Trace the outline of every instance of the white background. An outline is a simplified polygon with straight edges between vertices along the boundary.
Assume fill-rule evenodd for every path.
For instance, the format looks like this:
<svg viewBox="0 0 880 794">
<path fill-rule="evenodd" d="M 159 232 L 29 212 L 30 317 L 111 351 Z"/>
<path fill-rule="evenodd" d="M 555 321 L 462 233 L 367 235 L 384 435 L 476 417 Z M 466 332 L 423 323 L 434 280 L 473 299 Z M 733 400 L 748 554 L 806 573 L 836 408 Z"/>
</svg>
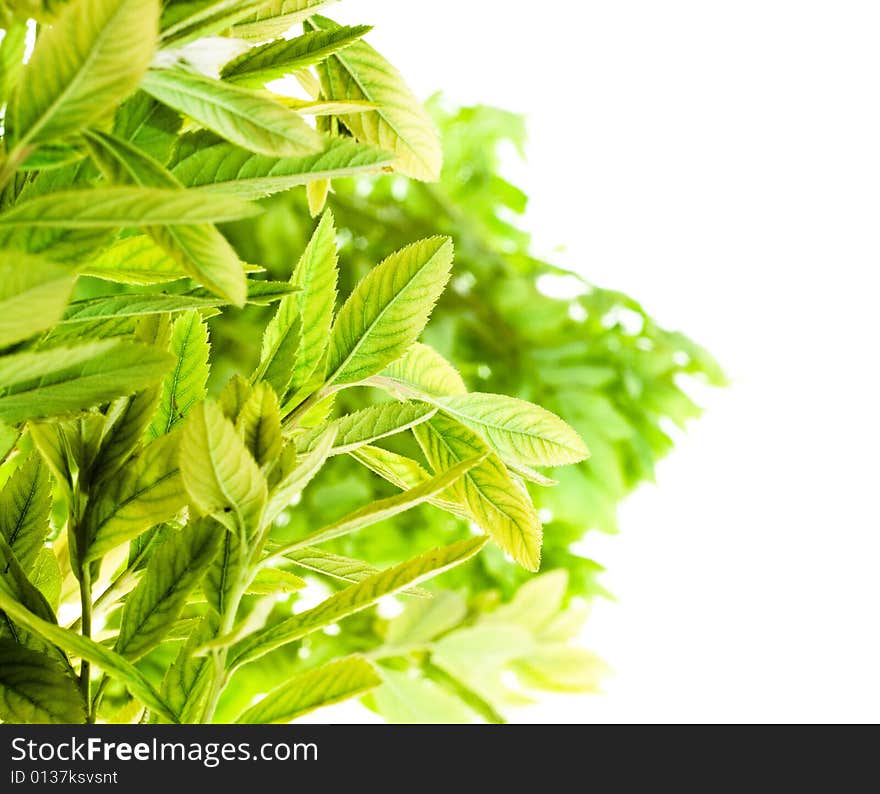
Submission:
<svg viewBox="0 0 880 794">
<path fill-rule="evenodd" d="M 552 255 L 598 284 L 630 292 L 660 320 L 693 336 L 718 355 L 734 381 L 732 389 L 707 397 L 708 411 L 659 470 L 658 485 L 642 489 L 624 506 L 620 536 L 589 536 L 585 550 L 609 568 L 604 581 L 619 601 L 597 604 L 584 640 L 616 669 L 602 696 L 557 698 L 516 715 L 519 720 L 547 722 L 690 721 L 877 721 L 880 717 L 878 454 L 879 450 L 876 297 L 880 195 L 880 18 L 876 2 L 613 0 L 602 2 L 447 0 L 442 4 L 373 0 L 340 4 L 331 14 L 341 21 L 376 24 L 368 40 L 396 64 L 423 98 L 439 88 L 457 102 L 495 104 L 530 114 L 529 163 L 515 174 L 533 198 L 527 222 L 545 254 L 563 243 L 568 251 Z"/>
</svg>

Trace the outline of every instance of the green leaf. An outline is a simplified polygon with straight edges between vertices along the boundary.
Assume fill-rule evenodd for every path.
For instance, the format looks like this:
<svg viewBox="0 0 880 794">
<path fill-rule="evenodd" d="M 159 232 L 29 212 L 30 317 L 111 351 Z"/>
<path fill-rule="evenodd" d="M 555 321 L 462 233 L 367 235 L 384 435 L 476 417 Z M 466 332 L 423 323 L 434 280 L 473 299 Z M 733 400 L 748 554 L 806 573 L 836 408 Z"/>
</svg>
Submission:
<svg viewBox="0 0 880 794">
<path fill-rule="evenodd" d="M 385 170 L 393 160 L 393 155 L 375 147 L 359 143 L 349 138 L 333 138 L 325 141 L 323 149 L 319 152 L 308 156 L 279 158 L 256 154 L 225 142 L 197 147 L 174 166 L 171 173 L 185 185 L 200 192 L 225 194 L 243 199 L 257 199 L 290 189 L 317 179 L 331 179 Z"/>
<path fill-rule="evenodd" d="M 0 534 L 0 581 L 7 592 L 14 596 L 18 602 L 31 612 L 44 619 L 53 623 L 57 622 L 54 611 L 42 593 L 33 585 L 4 536 Z"/>
<path fill-rule="evenodd" d="M 336 433 L 335 428 L 328 428 L 315 443 L 314 447 L 297 461 L 295 455 L 287 458 L 293 460 L 292 464 L 285 466 L 285 456 L 283 452 L 279 464 L 281 468 L 278 481 L 273 487 L 266 509 L 265 520 L 267 524 L 275 519 L 304 489 L 324 465 L 331 452 Z"/>
<path fill-rule="evenodd" d="M 115 649 L 118 653 L 133 661 L 137 660 L 161 642 L 166 633 L 180 616 L 189 595 L 199 583 L 218 551 L 222 535 L 213 523 L 196 521 L 171 534 L 152 555 L 143 578 L 126 599 Z"/>
<path fill-rule="evenodd" d="M 147 235 L 133 235 L 116 241 L 97 256 L 91 259 L 83 270 L 83 274 L 121 283 L 144 286 L 170 283 L 187 277 L 188 273 Z"/>
<path fill-rule="evenodd" d="M 175 716 L 167 705 L 140 671 L 124 658 L 100 644 L 69 630 L 65 629 L 41 619 L 20 604 L 0 585 L 0 610 L 5 612 L 15 621 L 25 626 L 51 643 L 95 665 L 127 687 L 130 692 L 148 707 L 172 722 L 176 722 Z"/>
<path fill-rule="evenodd" d="M 255 10 L 266 5 L 266 0 L 196 0 L 196 2 L 167 3 L 163 10 L 161 44 L 166 47 L 173 44 L 176 48 L 197 39 L 222 33 L 236 22 L 253 14 Z"/>
<path fill-rule="evenodd" d="M 60 601 L 63 577 L 59 562 L 52 550 L 44 547 L 39 550 L 30 575 L 32 583 L 43 596 L 51 608 L 56 612 Z"/>
<path fill-rule="evenodd" d="M 129 462 L 118 476 L 107 480 L 96 495 L 94 505 L 88 512 L 88 532 L 89 544 L 84 553 L 84 561 L 99 559 L 116 547 L 136 537 L 151 527 L 164 523 L 179 513 L 187 503 L 177 459 L 178 435 L 162 436 L 147 445 L 140 454 Z"/>
<path fill-rule="evenodd" d="M 412 677 L 401 671 L 393 670 L 382 667 L 381 674 L 383 685 L 374 691 L 373 697 L 379 711 L 387 721 L 393 724 L 460 724 L 473 722 L 473 713 L 457 698 L 433 682 L 424 678 Z"/>
<path fill-rule="evenodd" d="M 489 624 L 507 623 L 521 626 L 534 633 L 541 632 L 559 613 L 562 608 L 568 585 L 568 572 L 564 569 L 558 569 L 533 578 L 520 586 L 512 600 L 485 616 L 483 622 Z"/>
<path fill-rule="evenodd" d="M 143 89 L 160 101 L 192 119 L 221 137 L 250 151 L 272 156 L 295 157 L 317 152 L 322 148 L 321 137 L 294 112 L 267 95 L 217 81 L 193 72 L 180 69 L 154 69 L 147 72 L 142 84 Z"/>
<path fill-rule="evenodd" d="M 71 269 L 21 252 L 0 251 L 0 348 L 12 345 L 49 328 L 61 317 L 73 286 L 75 275 Z"/>
<path fill-rule="evenodd" d="M 231 608 L 235 594 L 240 586 L 241 581 L 245 579 L 245 570 L 248 565 L 248 555 L 243 552 L 242 545 L 237 536 L 230 532 L 224 532 L 220 550 L 212 565 L 208 569 L 202 584 L 202 589 L 207 602 L 212 608 L 218 617 Z M 215 522 L 218 527 L 222 526 L 219 522 Z"/>
<path fill-rule="evenodd" d="M 345 125 L 357 139 L 394 152 L 397 156 L 396 167 L 401 173 L 420 180 L 432 181 L 439 180 L 442 156 L 440 141 L 430 117 L 405 83 L 397 70 L 375 50 L 363 41 L 357 41 L 329 58 L 318 67 L 323 93 L 328 97 L 344 100 L 362 100 L 375 103 L 377 110 L 345 116 Z M 323 17 L 313 17 L 312 22 L 326 32 L 340 29 L 337 24 Z"/>
<path fill-rule="evenodd" d="M 511 479 L 502 461 L 494 454 L 489 454 L 481 463 L 470 471 L 449 490 L 447 497 L 467 507 L 472 518 L 501 548 L 526 569 L 534 571 L 539 568 L 542 533 L 540 521 L 526 491 Z M 488 448 L 481 438 L 471 430 L 438 413 L 433 419 L 416 427 L 414 432 L 428 460 L 435 469 L 444 470 L 458 462 L 487 452 Z"/>
<path fill-rule="evenodd" d="M 0 107 L 4 104 L 11 94 L 17 82 L 22 69 L 26 50 L 27 26 L 23 21 L 6 26 L 5 35 L 0 43 Z"/>
<path fill-rule="evenodd" d="M 442 590 L 431 599 L 413 602 L 398 616 L 389 622 L 385 638 L 386 645 L 399 648 L 416 647 L 426 644 L 438 636 L 454 628 L 463 622 L 468 612 L 466 601 L 462 595 L 454 591 Z"/>
<path fill-rule="evenodd" d="M 474 392 L 441 398 L 437 401 L 444 412 L 481 435 L 502 458 L 518 465 L 530 466 L 534 465 L 557 466 L 580 462 L 588 456 L 588 451 L 583 441 L 571 427 L 554 414 L 532 403 L 504 395 Z"/>
<path fill-rule="evenodd" d="M 0 387 L 6 391 L 0 398 L 0 420 L 15 423 L 32 418 L 74 413 L 145 388 L 158 381 L 174 362 L 166 352 L 145 345 L 110 340 L 91 343 L 73 348 L 56 348 L 43 352 L 32 352 L 10 355 L 0 359 Z"/>
<path fill-rule="evenodd" d="M 332 216 L 327 212 L 318 225 L 292 274 L 290 282 L 299 292 L 283 299 L 263 335 L 260 363 L 253 380 L 266 379 L 282 398 L 290 386 L 297 390 L 314 371 L 322 357 L 327 345 L 336 295 L 337 263 L 334 226 Z M 304 317 L 310 320 L 304 325 L 302 321 Z"/>
<path fill-rule="evenodd" d="M 440 667 L 451 675 L 468 683 L 482 671 L 496 671 L 512 661 L 534 651 L 536 642 L 529 631 L 520 626 L 507 624 L 489 625 L 478 624 L 460 629 L 441 638 L 434 643 L 431 658 L 432 663 Z"/>
<path fill-rule="evenodd" d="M 233 26 L 230 35 L 236 38 L 261 41 L 280 37 L 295 25 L 329 5 L 336 0 L 271 0 L 267 3 L 261 3 L 258 11 L 251 16 L 243 19 L 237 24 Z"/>
<path fill-rule="evenodd" d="M 208 361 L 210 349 L 207 326 L 196 311 L 190 311 L 175 319 L 172 331 L 170 349 L 176 360 L 175 366 L 164 380 L 159 404 L 148 430 L 150 437 L 155 438 L 168 433 L 184 418 L 195 405 L 205 399 L 209 370 Z"/>
<path fill-rule="evenodd" d="M 276 551 L 274 556 L 283 556 L 291 549 L 323 543 L 395 516 L 429 500 L 434 496 L 444 491 L 474 467 L 480 463 L 484 456 L 478 456 L 451 466 L 448 470 L 419 484 L 413 488 L 396 495 L 375 501 L 327 526 L 310 533 L 306 537 Z"/>
<path fill-rule="evenodd" d="M 203 402 L 192 410 L 184 426 L 180 452 L 181 469 L 184 483 L 192 501 L 203 513 L 211 515 L 241 537 L 257 529 L 267 499 L 267 484 L 259 468 L 232 425 L 215 403 Z"/>
<path fill-rule="evenodd" d="M 253 392 L 243 406 L 236 422 L 236 426 L 247 448 L 259 466 L 264 467 L 273 462 L 281 452 L 282 440 L 280 409 L 276 393 L 268 383 L 262 382 L 255 387 Z"/>
<path fill-rule="evenodd" d="M 350 453 L 362 446 L 366 445 L 383 438 L 406 431 L 431 418 L 436 412 L 435 408 L 425 403 L 412 402 L 396 403 L 397 402 L 372 405 L 342 417 L 330 423 L 338 431 L 331 455 Z M 296 439 L 298 451 L 303 452 L 311 449 L 325 428 L 318 428 L 299 435 Z"/>
<path fill-rule="evenodd" d="M 404 353 L 416 339 L 424 327 L 436 301 L 446 285 L 452 264 L 452 243 L 448 238 L 434 237 L 413 244 L 391 255 L 375 268 L 357 285 L 337 316 L 332 332 L 328 365 L 328 383 L 358 381 L 375 374 Z"/>
<path fill-rule="evenodd" d="M 287 723 L 317 708 L 339 702 L 362 694 L 379 685 L 381 681 L 374 668 L 368 661 L 360 657 L 352 657 L 332 662 L 298 675 L 270 692 L 261 700 L 238 717 L 237 723 L 256 724 Z"/>
<path fill-rule="evenodd" d="M 299 324 L 299 341 L 289 385 L 291 390 L 295 392 L 302 388 L 317 371 L 327 348 L 332 324 L 335 305 L 338 272 L 337 267 L 336 231 L 332 214 L 328 211 L 324 213 L 292 275 L 291 281 L 299 291 L 292 299 L 296 301 L 299 317 L 308 320 Z"/>
<path fill-rule="evenodd" d="M 247 593 L 253 595 L 263 595 L 286 594 L 294 592 L 307 586 L 306 582 L 299 577 L 287 571 L 275 568 L 262 568 L 247 587 Z"/>
<path fill-rule="evenodd" d="M 377 574 L 336 593 L 317 606 L 255 633 L 235 647 L 231 665 L 234 668 L 254 660 L 277 648 L 302 637 L 316 630 L 369 607 L 381 597 L 399 592 L 467 561 L 479 552 L 485 544 L 485 538 L 469 538 L 446 547 L 435 549 Z"/>
<path fill-rule="evenodd" d="M 431 347 L 420 343 L 415 343 L 398 359 L 385 368 L 376 378 L 376 382 L 384 385 L 384 381 L 391 381 L 393 385 L 403 386 L 405 390 L 414 389 L 419 393 L 433 397 L 442 397 L 466 394 L 467 388 L 459 373 L 450 363 Z"/>
<path fill-rule="evenodd" d="M 43 724 L 48 723 L 75 724 L 85 722 L 86 714 L 82 697 L 75 680 L 56 662 L 47 656 L 6 639 L 0 639 L 0 719 L 7 723 L 20 724 Z"/>
<path fill-rule="evenodd" d="M 287 552 L 285 559 L 307 570 L 327 576 L 334 579 L 352 584 L 360 582 L 379 573 L 380 569 L 365 562 L 324 551 L 315 547 L 308 547 Z M 419 587 L 413 587 L 401 592 L 405 594 L 421 598 L 431 598 L 431 592 Z"/>
<path fill-rule="evenodd" d="M 26 573 L 30 572 L 49 531 L 48 521 L 52 503 L 50 474 L 37 452 L 32 452 L 14 472 L 0 493 L 0 531 Z"/>
<path fill-rule="evenodd" d="M 608 675 L 608 667 L 599 657 L 583 648 L 561 645 L 544 647 L 515 662 L 514 671 L 525 684 L 536 689 L 559 692 L 599 692 L 601 679 Z"/>
<path fill-rule="evenodd" d="M 105 116 L 135 90 L 153 56 L 158 30 L 159 3 L 155 0 L 78 0 L 67 3 L 53 24 L 42 29 L 7 110 L 7 120 L 17 146 L 61 138 L 76 132 Z"/>
<path fill-rule="evenodd" d="M 221 196 L 206 197 L 203 193 L 189 190 L 118 186 L 60 191 L 20 202 L 0 215 L 0 230 L 17 227 L 108 228 L 129 226 L 186 224 L 227 221 L 250 216 L 259 212 L 259 208 L 231 197 Z"/>
<path fill-rule="evenodd" d="M 216 616 L 208 615 L 198 622 L 185 643 L 181 647 L 175 660 L 169 668 L 162 683 L 161 694 L 173 713 L 179 715 L 179 719 L 182 724 L 194 723 L 201 719 L 205 701 L 208 695 L 210 680 L 210 673 L 213 668 L 213 659 L 209 656 L 194 656 L 193 652 L 216 635 L 217 629 Z"/>
<path fill-rule="evenodd" d="M 278 39 L 250 49 L 225 65 L 221 71 L 221 79 L 234 83 L 251 87 L 260 87 L 266 83 L 318 63 L 354 42 L 371 30 L 371 26 L 360 25 L 352 27 L 345 26 L 331 31 L 312 31 L 292 39 Z"/>
<path fill-rule="evenodd" d="M 238 306 L 243 305 L 246 295 L 245 274 L 240 260 L 230 245 L 213 225 L 205 224 L 191 226 L 147 227 L 146 231 L 164 251 L 194 279 Z M 116 182 L 154 188 L 178 189 L 182 186 L 164 167 L 127 142 L 102 132 L 93 132 L 88 135 L 89 144 L 93 155 L 107 178 Z"/>
</svg>

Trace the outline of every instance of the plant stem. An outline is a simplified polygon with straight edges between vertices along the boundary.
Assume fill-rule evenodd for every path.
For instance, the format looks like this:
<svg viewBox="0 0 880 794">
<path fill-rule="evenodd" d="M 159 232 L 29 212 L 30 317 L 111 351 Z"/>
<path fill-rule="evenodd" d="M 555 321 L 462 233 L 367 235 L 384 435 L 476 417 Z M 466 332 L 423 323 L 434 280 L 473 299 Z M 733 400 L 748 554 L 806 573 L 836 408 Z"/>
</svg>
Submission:
<svg viewBox="0 0 880 794">
<path fill-rule="evenodd" d="M 81 614 L 81 635 L 87 638 L 91 639 L 92 621 L 91 565 L 87 563 L 82 566 L 80 580 Z M 84 702 L 89 710 L 88 721 L 92 722 L 90 690 L 90 663 L 83 658 L 80 669 L 80 687 Z"/>
</svg>

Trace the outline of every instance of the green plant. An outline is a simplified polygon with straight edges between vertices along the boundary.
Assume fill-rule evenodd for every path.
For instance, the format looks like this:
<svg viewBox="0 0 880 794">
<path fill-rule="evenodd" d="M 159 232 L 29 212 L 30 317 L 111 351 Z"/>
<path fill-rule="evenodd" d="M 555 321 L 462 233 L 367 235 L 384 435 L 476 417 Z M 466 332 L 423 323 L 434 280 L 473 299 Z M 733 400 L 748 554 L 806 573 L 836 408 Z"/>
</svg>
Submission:
<svg viewBox="0 0 880 794">
<path fill-rule="evenodd" d="M 490 539 L 530 572 L 539 567 L 543 528 L 524 481 L 544 478 L 531 467 L 575 463 L 587 456 L 579 434 L 552 413 L 524 400 L 484 391 L 468 393 L 457 370 L 432 348 L 416 342 L 451 273 L 453 246 L 446 236 L 411 241 L 360 277 L 336 312 L 337 250 L 333 215 L 325 211 L 287 280 L 266 279 L 259 262 L 243 260 L 214 224 L 259 215 L 255 200 L 305 183 L 312 213 L 323 208 L 331 178 L 378 170 L 429 180 L 440 175 L 440 147 L 432 123 L 393 69 L 360 38 L 368 28 L 344 28 L 316 15 L 322 0 L 159 2 L 155 0 L 76 0 L 55 4 L 5 3 L 0 7 L 0 104 L 4 105 L 0 181 L 0 473 L 0 551 L 5 562 L 0 580 L 0 718 L 14 722 L 122 720 L 207 722 L 244 697 L 240 721 L 287 721 L 317 706 L 371 690 L 381 682 L 374 660 L 396 654 L 325 644 L 312 667 L 268 683 L 245 674 L 261 660 L 295 653 L 296 643 L 396 593 L 415 601 L 428 595 L 418 583 L 475 557 Z M 386 640 L 423 655 L 471 707 L 494 719 L 485 696 L 456 679 L 455 649 L 492 630 L 558 649 L 573 633 L 560 596 L 540 600 L 552 608 L 524 625 L 518 601 L 461 629 L 462 603 L 447 595 L 390 626 Z M 326 546 L 427 503 L 472 526 L 468 535 L 384 568 L 325 550 Z M 226 376 L 217 400 L 207 398 L 210 318 L 275 303 L 252 372 Z M 341 517 L 302 501 L 310 526 L 296 525 L 297 503 L 328 460 L 348 457 L 390 485 Z M 258 42 L 224 64 L 218 80 L 192 68 L 202 36 Z M 289 597 L 307 585 L 294 571 L 317 573 L 345 585 L 306 610 L 293 613 Z M 292 72 L 312 98 L 296 101 L 266 90 L 265 83 Z M 541 652 L 507 654 L 525 676 L 542 681 Z M 370 403 L 352 412 L 345 401 L 357 389 L 371 392 Z M 532 584 L 562 594 L 565 578 L 551 575 Z M 37 17 L 34 53 L 26 60 L 28 18 Z M 279 36 L 300 20 L 304 34 L 289 40 Z M 386 687 L 402 682 L 386 667 Z M 367 635 L 351 632 L 351 647 Z"/>
</svg>

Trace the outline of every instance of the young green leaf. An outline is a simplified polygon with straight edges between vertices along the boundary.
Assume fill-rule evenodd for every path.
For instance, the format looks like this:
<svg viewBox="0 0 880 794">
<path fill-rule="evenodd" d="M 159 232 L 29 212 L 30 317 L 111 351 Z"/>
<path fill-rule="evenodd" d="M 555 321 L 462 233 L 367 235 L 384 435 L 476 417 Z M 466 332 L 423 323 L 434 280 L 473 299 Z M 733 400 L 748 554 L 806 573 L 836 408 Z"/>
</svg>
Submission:
<svg viewBox="0 0 880 794">
<path fill-rule="evenodd" d="M 334 30 L 309 32 L 292 39 L 280 39 L 252 48 L 225 65 L 221 71 L 221 79 L 249 87 L 260 87 L 266 83 L 318 63 L 354 42 L 371 30 L 371 26 L 360 25 L 352 27 L 344 26 Z"/>
<path fill-rule="evenodd" d="M 146 227 L 147 234 L 176 262 L 192 277 L 216 293 L 227 298 L 236 305 L 243 305 L 246 294 L 245 276 L 241 262 L 230 245 L 213 225 L 205 224 L 188 226 Z M 178 189 L 182 186 L 164 167 L 127 142 L 106 133 L 92 132 L 88 134 L 90 150 L 107 178 L 121 184 L 134 184 L 144 187 Z"/>
<path fill-rule="evenodd" d="M 45 655 L 6 639 L 0 639 L 0 719 L 7 723 L 21 724 L 48 723 L 74 724 L 85 722 L 86 715 L 82 696 L 76 682 L 56 661 Z"/>
<path fill-rule="evenodd" d="M 380 569 L 363 561 L 331 553 L 315 547 L 307 547 L 287 552 L 284 559 L 312 572 L 322 574 L 331 578 L 353 584 L 359 583 L 370 577 L 380 573 Z M 413 587 L 402 591 L 403 594 L 423 598 L 431 598 L 431 592 L 419 587 Z"/>
<path fill-rule="evenodd" d="M 170 283 L 187 277 L 188 273 L 147 235 L 134 235 L 117 240 L 94 258 L 90 260 L 83 270 L 83 274 L 121 283 L 144 286 Z"/>
<path fill-rule="evenodd" d="M 490 454 L 449 489 L 447 497 L 466 506 L 473 520 L 505 551 L 526 569 L 534 571 L 539 568 L 542 533 L 540 521 L 527 493 L 511 479 L 502 461 L 494 454 Z M 476 433 L 443 415 L 439 415 L 415 428 L 414 433 L 431 465 L 436 469 L 444 470 L 458 462 L 488 452 L 486 444 Z"/>
<path fill-rule="evenodd" d="M 164 380 L 158 407 L 148 430 L 150 437 L 155 438 L 168 433 L 180 422 L 196 404 L 204 400 L 209 372 L 208 361 L 210 349 L 207 326 L 196 311 L 189 311 L 177 318 L 173 325 L 170 350 L 176 360 L 175 366 Z"/>
<path fill-rule="evenodd" d="M 28 577 L 4 536 L 0 534 L 0 584 L 22 605 L 32 613 L 43 619 L 53 623 L 57 622 L 54 611 L 40 590 L 35 587 Z"/>
<path fill-rule="evenodd" d="M 209 567 L 202 582 L 202 589 L 207 602 L 212 608 L 218 617 L 226 613 L 231 607 L 245 577 L 248 561 L 238 537 L 231 532 L 223 532 L 220 550 L 213 562 Z M 213 521 L 217 527 L 223 527 L 219 522 Z"/>
<path fill-rule="evenodd" d="M 37 452 L 32 452 L 12 475 L 0 493 L 0 531 L 26 573 L 30 572 L 49 531 L 49 513 L 52 505 L 50 473 Z"/>
<path fill-rule="evenodd" d="M 29 577 L 33 584 L 42 595 L 53 611 L 57 611 L 59 605 L 63 581 L 63 575 L 57 558 L 50 548 L 44 547 L 39 550 Z"/>
<path fill-rule="evenodd" d="M 325 527 L 315 531 L 300 540 L 294 542 L 274 552 L 273 556 L 283 556 L 290 550 L 323 543 L 395 516 L 427 501 L 445 490 L 481 462 L 484 456 L 478 456 L 453 465 L 447 470 L 406 491 L 384 499 L 377 500 Z"/>
<path fill-rule="evenodd" d="M 17 343 L 51 327 L 61 317 L 75 280 L 75 273 L 69 268 L 24 253 L 0 250 L 0 348 Z"/>
<path fill-rule="evenodd" d="M 504 395 L 474 392 L 441 398 L 437 401 L 444 412 L 483 436 L 494 450 L 504 459 L 518 465 L 530 466 L 535 465 L 556 466 L 580 462 L 588 456 L 588 450 L 576 432 L 556 415 L 532 403 Z"/>
<path fill-rule="evenodd" d="M 369 45 L 362 41 L 358 41 L 328 58 L 318 68 L 324 95 L 336 99 L 363 100 L 375 103 L 377 110 L 345 116 L 345 125 L 358 139 L 392 151 L 397 155 L 396 168 L 402 173 L 417 179 L 432 181 L 439 179 L 442 155 L 439 137 L 428 114 L 412 93 L 396 69 Z M 337 31 L 340 26 L 328 19 L 314 16 L 311 22 L 323 31 Z"/>
<path fill-rule="evenodd" d="M 223 83 L 203 76 L 195 72 L 178 69 L 154 69 L 147 72 L 142 84 L 143 89 L 160 101 L 192 119 L 221 137 L 250 151 L 272 156 L 295 157 L 317 152 L 322 148 L 321 137 L 294 112 L 265 94 Z"/>
<path fill-rule="evenodd" d="M 386 645 L 403 649 L 425 645 L 436 637 L 454 628 L 463 622 L 468 613 L 467 602 L 460 593 L 443 589 L 432 598 L 411 603 L 402 613 L 389 622 L 385 638 Z"/>
<path fill-rule="evenodd" d="M 84 553 L 84 561 L 99 559 L 116 547 L 136 537 L 149 528 L 166 522 L 182 510 L 186 503 L 186 497 L 177 460 L 177 454 L 180 438 L 174 434 L 161 437 L 147 445 L 140 454 L 127 465 L 119 476 L 106 481 L 95 497 L 94 505 L 88 513 L 89 520 L 87 525 L 89 544 Z"/>
<path fill-rule="evenodd" d="M 287 571 L 276 568 L 262 568 L 247 587 L 247 593 L 251 595 L 277 595 L 295 592 L 307 586 L 306 581 Z"/>
<path fill-rule="evenodd" d="M 393 254 L 373 269 L 357 286 L 338 314 L 332 332 L 326 382 L 352 382 L 361 380 L 377 373 L 405 352 L 422 331 L 437 299 L 446 285 L 452 264 L 452 243 L 448 238 L 434 237 L 413 244 Z"/>
<path fill-rule="evenodd" d="M 203 402 L 191 411 L 184 426 L 180 450 L 181 469 L 186 490 L 193 502 L 203 513 L 212 515 L 231 530 L 243 537 L 257 529 L 267 499 L 267 484 L 259 468 L 232 425 L 215 403 Z"/>
<path fill-rule="evenodd" d="M 336 434 L 336 428 L 327 428 L 310 451 L 299 459 L 294 455 L 285 455 L 283 451 L 279 463 L 278 482 L 274 483 L 266 509 L 265 517 L 266 523 L 272 522 L 304 489 L 324 465 L 331 452 Z M 290 447 L 295 454 L 292 443 Z"/>
<path fill-rule="evenodd" d="M 441 397 L 466 394 L 467 388 L 459 373 L 450 363 L 431 347 L 417 342 L 410 347 L 402 356 L 387 367 L 376 377 L 376 383 L 384 386 L 386 381 L 391 381 L 393 385 L 401 386 L 405 390 L 414 389 L 419 393 L 433 397 Z"/>
<path fill-rule="evenodd" d="M 486 538 L 470 538 L 445 547 L 432 550 L 410 560 L 385 570 L 357 584 L 340 591 L 315 607 L 255 633 L 235 647 L 231 663 L 233 668 L 243 665 L 316 630 L 369 607 L 382 597 L 397 593 L 469 560 L 481 550 L 486 542 Z"/>
<path fill-rule="evenodd" d="M 214 523 L 197 521 L 170 535 L 151 557 L 143 578 L 126 599 L 115 649 L 120 654 L 133 661 L 140 658 L 159 643 L 180 615 L 192 590 L 197 586 L 218 551 L 222 535 Z"/>
<path fill-rule="evenodd" d="M 16 84 L 23 66 L 26 48 L 27 24 L 23 21 L 6 26 L 5 37 L 0 42 L 0 106 L 7 102 Z"/>
<path fill-rule="evenodd" d="M 289 384 L 291 391 L 295 392 L 302 388 L 316 372 L 327 348 L 335 306 L 338 271 L 337 266 L 336 231 L 332 214 L 328 211 L 323 215 L 312 236 L 291 277 L 291 282 L 300 290 L 292 299 L 296 301 L 300 318 L 308 318 L 299 327 L 299 341 Z"/>
<path fill-rule="evenodd" d="M 172 45 L 176 48 L 199 38 L 217 35 L 229 29 L 235 22 L 250 16 L 258 9 L 266 5 L 266 0 L 201 0 L 197 2 L 166 3 L 163 10 L 161 44 L 165 47 Z"/>
<path fill-rule="evenodd" d="M 380 670 L 383 683 L 372 695 L 382 715 L 393 724 L 467 724 L 473 722 L 473 713 L 465 706 L 463 702 L 435 683 L 427 679 L 410 677 L 407 673 L 382 667 Z"/>
<path fill-rule="evenodd" d="M 90 639 L 41 619 L 20 604 L 0 585 L 0 610 L 4 611 L 14 620 L 41 636 L 49 642 L 95 665 L 127 687 L 130 692 L 148 707 L 172 722 L 178 721 L 165 701 L 158 694 L 145 676 L 135 667 L 121 656 Z"/>
<path fill-rule="evenodd" d="M 228 196 L 206 196 L 202 193 L 189 190 L 122 186 L 114 186 L 79 190 L 61 191 L 20 202 L 0 215 L 0 231 L 21 226 L 34 227 L 55 227 L 83 229 L 134 226 L 193 224 L 234 220 L 256 214 L 260 210 L 253 205 Z"/>
<path fill-rule="evenodd" d="M 383 438 L 406 431 L 431 418 L 436 412 L 436 408 L 425 403 L 412 402 L 396 403 L 376 404 L 344 416 L 330 424 L 337 429 L 336 441 L 331 451 L 332 455 L 350 453 L 359 448 Z M 300 453 L 311 449 L 323 432 L 323 428 L 318 428 L 301 434 L 296 437 L 297 448 Z"/>
<path fill-rule="evenodd" d="M 281 452 L 282 444 L 281 419 L 278 398 L 275 392 L 268 383 L 260 382 L 254 389 L 253 393 L 243 405 L 236 422 L 236 428 L 241 435 L 245 445 L 259 466 L 264 467 L 274 461 Z"/>
<path fill-rule="evenodd" d="M 236 723 L 253 724 L 287 723 L 317 708 L 335 703 L 363 694 L 382 682 L 372 665 L 364 658 L 352 657 L 332 662 L 296 676 L 270 692 L 258 703 L 246 711 L 237 719 Z"/>
<path fill-rule="evenodd" d="M 336 1 L 334 0 L 270 0 L 260 4 L 258 10 L 249 17 L 242 18 L 240 22 L 232 27 L 230 34 L 236 38 L 260 41 L 281 37 L 295 25 Z"/>
<path fill-rule="evenodd" d="M 215 636 L 217 632 L 216 616 L 209 614 L 201 619 L 192 630 L 190 636 L 180 649 L 175 660 L 169 668 L 162 683 L 161 694 L 173 713 L 178 715 L 182 724 L 197 722 L 201 717 L 208 692 L 213 661 L 210 656 L 194 656 L 193 651 Z"/>
<path fill-rule="evenodd" d="M 393 160 L 393 155 L 375 147 L 359 143 L 349 138 L 333 138 L 325 141 L 322 150 L 315 154 L 299 157 L 271 157 L 254 153 L 225 142 L 197 147 L 172 167 L 172 173 L 184 185 L 199 192 L 224 194 L 247 200 L 257 199 L 290 189 L 317 179 L 332 179 L 385 170 Z"/>
<path fill-rule="evenodd" d="M 34 144 L 68 136 L 90 125 L 120 104 L 137 86 L 153 56 L 158 30 L 159 0 L 73 0 L 66 4 L 53 24 L 42 29 L 7 110 L 7 120 L 16 145 Z"/>
<path fill-rule="evenodd" d="M 74 413 L 147 387 L 158 381 L 174 362 L 170 355 L 154 348 L 137 344 L 111 340 L 92 343 L 73 348 L 56 348 L 43 352 L 32 352 L 10 355 L 0 359 L 0 387 L 6 390 L 0 400 L 0 420 L 15 423 L 28 419 Z"/>
</svg>

